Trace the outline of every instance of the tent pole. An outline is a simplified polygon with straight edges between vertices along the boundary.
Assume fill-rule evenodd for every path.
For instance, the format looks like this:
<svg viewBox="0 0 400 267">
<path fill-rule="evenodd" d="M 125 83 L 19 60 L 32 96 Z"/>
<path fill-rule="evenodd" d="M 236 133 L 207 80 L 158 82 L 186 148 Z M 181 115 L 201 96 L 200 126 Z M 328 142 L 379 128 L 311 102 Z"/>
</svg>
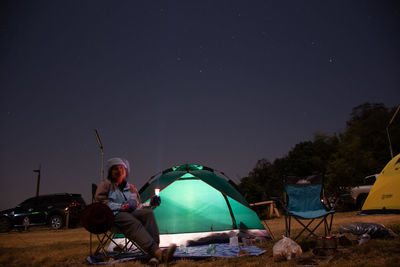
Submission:
<svg viewBox="0 0 400 267">
<path fill-rule="evenodd" d="M 389 127 L 392 123 L 394 119 L 399 111 L 400 107 L 400 105 L 399 105 L 396 110 L 393 116 L 388 124 L 386 128 L 387 135 L 389 143 L 389 148 L 391 156 L 392 159 L 394 157 L 392 147 L 389 131 Z"/>
<path fill-rule="evenodd" d="M 225 194 L 221 193 L 223 196 L 226 202 L 231 216 L 232 222 L 232 229 L 238 229 L 234 216 L 233 212 L 228 199 L 227 198 Z"/>
</svg>

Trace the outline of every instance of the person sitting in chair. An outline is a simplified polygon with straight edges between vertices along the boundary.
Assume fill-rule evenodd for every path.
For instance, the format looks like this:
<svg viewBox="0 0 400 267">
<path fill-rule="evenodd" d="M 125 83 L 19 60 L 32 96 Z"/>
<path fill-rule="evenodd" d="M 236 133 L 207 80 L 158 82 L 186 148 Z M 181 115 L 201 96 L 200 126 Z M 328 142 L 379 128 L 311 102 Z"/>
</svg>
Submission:
<svg viewBox="0 0 400 267">
<path fill-rule="evenodd" d="M 114 223 L 126 237 L 136 243 L 140 248 L 153 257 L 151 260 L 153 261 L 157 260 L 165 262 L 169 262 L 172 258 L 176 248 L 175 244 L 170 245 L 167 249 L 163 250 L 159 249 L 159 231 L 153 211 L 150 209 L 143 209 L 144 205 L 141 203 L 140 196 L 135 186 L 127 181 L 130 169 L 129 163 L 126 159 L 118 158 L 112 158 L 108 160 L 106 165 L 108 173 L 107 180 L 100 183 L 95 194 L 95 201 L 108 205 L 115 215 Z M 153 196 L 150 202 L 151 207 L 160 205 L 161 201 L 160 196 Z"/>
</svg>

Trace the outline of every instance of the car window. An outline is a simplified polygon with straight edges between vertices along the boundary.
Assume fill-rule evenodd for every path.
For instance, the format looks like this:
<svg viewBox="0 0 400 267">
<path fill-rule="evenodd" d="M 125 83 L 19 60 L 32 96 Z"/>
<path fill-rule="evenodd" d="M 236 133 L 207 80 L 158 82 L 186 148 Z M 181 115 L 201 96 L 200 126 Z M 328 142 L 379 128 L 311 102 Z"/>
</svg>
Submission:
<svg viewBox="0 0 400 267">
<path fill-rule="evenodd" d="M 29 198 L 22 202 L 17 206 L 25 209 L 51 206 L 68 205 L 74 202 L 80 203 L 81 205 L 85 205 L 85 201 L 83 199 L 80 194 L 57 194 L 53 195 L 47 195 L 36 197 Z"/>
<path fill-rule="evenodd" d="M 35 198 L 37 197 L 33 198 L 32 198 L 27 201 L 24 201 L 21 205 L 22 208 L 27 209 L 31 209 L 31 208 L 35 209 L 39 207 L 40 205 L 40 198 Z"/>
<path fill-rule="evenodd" d="M 54 202 L 58 203 L 62 203 L 65 202 L 66 198 L 65 200 L 65 196 L 61 195 L 55 195 L 54 198 Z"/>
<path fill-rule="evenodd" d="M 39 205 L 44 206 L 48 205 L 52 203 L 52 198 L 49 196 L 44 196 L 40 198 L 39 199 Z"/>
<path fill-rule="evenodd" d="M 32 206 L 34 203 L 36 198 L 32 198 L 28 199 L 22 202 L 19 206 L 23 207 Z"/>
<path fill-rule="evenodd" d="M 375 183 L 376 179 L 376 177 L 374 176 L 369 176 L 365 178 L 365 185 L 373 185 Z"/>
</svg>

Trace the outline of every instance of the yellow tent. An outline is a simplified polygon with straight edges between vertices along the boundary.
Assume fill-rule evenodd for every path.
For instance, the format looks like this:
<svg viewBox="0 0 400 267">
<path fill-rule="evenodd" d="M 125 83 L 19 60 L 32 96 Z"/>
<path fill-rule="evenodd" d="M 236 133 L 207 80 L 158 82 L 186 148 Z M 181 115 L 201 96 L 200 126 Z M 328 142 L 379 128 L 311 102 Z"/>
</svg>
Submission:
<svg viewBox="0 0 400 267">
<path fill-rule="evenodd" d="M 399 154 L 391 160 L 385 167 L 379 175 L 377 180 L 373 186 L 362 208 L 363 213 L 400 213 L 400 154 Z"/>
</svg>

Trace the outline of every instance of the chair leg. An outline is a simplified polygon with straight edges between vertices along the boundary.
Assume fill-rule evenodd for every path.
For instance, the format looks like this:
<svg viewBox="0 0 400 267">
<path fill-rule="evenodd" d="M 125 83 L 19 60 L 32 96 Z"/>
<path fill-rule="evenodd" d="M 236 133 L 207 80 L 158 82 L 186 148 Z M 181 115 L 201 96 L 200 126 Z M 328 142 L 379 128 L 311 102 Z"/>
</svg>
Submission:
<svg viewBox="0 0 400 267">
<path fill-rule="evenodd" d="M 314 227 L 312 231 L 310 231 L 310 233 L 304 240 L 308 239 L 308 237 L 310 237 L 312 235 L 316 237 L 318 236 L 315 234 L 315 230 L 319 228 L 318 227 L 322 224 L 320 223 L 323 223 L 323 220 L 319 220 L 321 221 Z"/>
<path fill-rule="evenodd" d="M 126 253 L 130 251 L 129 250 L 135 245 L 135 247 L 142 251 L 143 253 L 143 250 L 141 249 L 135 244 L 130 240 L 128 238 L 124 237 L 124 245 L 122 249 L 122 251 Z M 117 244 L 114 241 L 112 242 L 115 244 Z"/>
<path fill-rule="evenodd" d="M 315 219 L 313 219 L 306 225 L 303 224 L 299 219 L 295 218 L 303 227 L 303 230 L 298 234 L 294 240 L 298 240 L 297 239 L 303 232 L 307 230 L 310 233 L 302 240 L 304 241 L 308 239 L 311 235 L 316 236 L 315 231 L 323 222 L 326 222 L 326 217 L 324 217 L 324 218 L 320 220 L 318 224 L 311 230 L 309 227 L 311 224 Z M 329 227 L 329 231 L 330 233 L 330 229 Z M 325 235 L 326 237 L 326 234 Z"/>
<path fill-rule="evenodd" d="M 331 230 L 333 221 L 333 217 L 334 215 L 332 212 L 330 222 L 328 230 L 328 234 L 330 235 L 331 234 Z"/>
<path fill-rule="evenodd" d="M 331 230 L 333 221 L 333 218 L 334 214 L 331 214 L 329 223 L 328 222 L 328 217 L 329 215 L 325 216 L 324 218 L 325 232 L 325 236 L 327 236 L 331 234 Z"/>
<path fill-rule="evenodd" d="M 308 228 L 314 220 L 313 218 L 311 221 L 309 221 L 307 225 L 303 224 L 300 220 L 294 217 L 298 223 L 302 225 L 303 227 L 303 228 L 299 234 L 294 238 L 294 240 L 298 240 L 296 239 L 301 236 L 303 232 L 307 230 L 308 231 L 310 232 L 311 230 Z"/>
<path fill-rule="evenodd" d="M 147 255 L 148 253 L 138 245 L 137 244 L 137 243 L 129 239 L 124 236 L 124 245 L 121 249 L 120 254 L 125 253 L 129 253 L 133 246 L 137 248 L 136 249 L 140 251 L 143 255 Z M 113 238 L 113 234 L 111 238 L 110 237 L 110 242 L 112 242 L 115 246 L 119 246 L 115 240 Z"/>
<path fill-rule="evenodd" d="M 289 237 L 290 239 L 291 229 L 291 215 L 285 215 L 285 223 L 286 233 L 286 237 Z"/>
<path fill-rule="evenodd" d="M 310 219 L 312 220 L 308 222 L 307 225 L 303 224 L 299 218 L 294 217 L 298 223 L 302 225 L 303 227 L 302 231 L 298 234 L 294 240 L 298 240 L 297 239 L 304 231 L 308 231 L 310 233 L 302 240 L 304 241 L 308 239 L 311 235 L 316 236 L 315 232 L 322 223 L 324 223 L 324 232 L 325 236 L 326 236 L 330 235 L 332 227 L 333 219 L 334 214 L 329 214 L 322 218 L 316 226 L 311 229 L 309 227 L 311 224 L 315 219 Z M 330 219 L 328 217 L 329 215 L 331 216 Z"/>
<path fill-rule="evenodd" d="M 92 233 L 90 233 L 90 256 L 94 255 L 92 253 Z"/>
<path fill-rule="evenodd" d="M 100 252 L 103 246 L 103 242 L 106 236 L 104 234 L 101 239 L 98 234 L 97 236 L 96 234 L 97 240 L 98 238 L 99 243 L 94 254 L 96 255 L 97 254 Z"/>
<path fill-rule="evenodd" d="M 288 231 L 288 227 L 287 216 L 285 213 L 285 228 L 286 234 L 285 232 L 286 237 L 289 237 Z"/>
<path fill-rule="evenodd" d="M 99 236 L 100 235 L 97 235 L 98 241 L 99 239 L 99 244 L 95 252 L 96 255 L 100 253 L 101 251 L 105 254 L 104 255 L 108 256 L 108 253 L 105 248 L 108 243 L 109 240 L 113 241 L 112 239 L 112 235 L 108 234 L 109 233 L 104 233 L 101 239 Z"/>
<path fill-rule="evenodd" d="M 90 254 L 93 255 L 97 255 L 102 254 L 107 257 L 121 257 L 128 256 L 133 254 L 137 254 L 137 251 L 130 251 L 134 245 L 143 255 L 147 255 L 147 253 L 133 241 L 125 237 L 124 238 L 124 243 L 122 248 L 121 249 L 122 243 L 121 246 L 114 240 L 114 232 L 107 232 L 100 235 L 96 235 L 97 239 L 98 239 L 99 243 L 94 254 Z M 107 247 L 112 243 L 113 244 L 120 249 L 115 250 L 112 252 L 107 251 Z M 125 255 L 122 254 L 127 254 Z"/>
</svg>

